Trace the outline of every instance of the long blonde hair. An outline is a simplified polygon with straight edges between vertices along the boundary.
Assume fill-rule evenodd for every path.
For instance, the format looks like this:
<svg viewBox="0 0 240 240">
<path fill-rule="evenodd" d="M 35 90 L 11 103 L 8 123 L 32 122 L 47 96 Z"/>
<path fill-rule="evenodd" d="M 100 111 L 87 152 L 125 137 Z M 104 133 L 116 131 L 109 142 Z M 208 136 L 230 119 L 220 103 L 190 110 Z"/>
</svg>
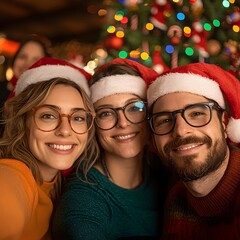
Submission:
<svg viewBox="0 0 240 240">
<path fill-rule="evenodd" d="M 8 158 L 17 159 L 27 165 L 30 169 L 34 177 L 37 181 L 42 182 L 43 180 L 38 167 L 36 159 L 30 150 L 28 140 L 26 122 L 27 117 L 32 108 L 42 104 L 42 103 L 47 97 L 55 85 L 62 84 L 69 85 L 77 89 L 80 93 L 82 97 L 84 105 L 87 111 L 94 113 L 94 109 L 90 99 L 82 89 L 75 83 L 69 80 L 61 78 L 55 78 L 50 80 L 36 83 L 29 86 L 22 92 L 18 95 L 6 102 L 5 107 L 3 124 L 5 124 L 2 138 L 0 140 L 0 158 Z M 86 146 L 82 154 L 74 163 L 73 167 L 77 172 L 81 165 L 81 167 L 85 177 L 87 172 L 92 167 L 99 155 L 99 150 L 95 135 L 95 127 L 94 124 L 88 133 L 88 138 Z"/>
</svg>

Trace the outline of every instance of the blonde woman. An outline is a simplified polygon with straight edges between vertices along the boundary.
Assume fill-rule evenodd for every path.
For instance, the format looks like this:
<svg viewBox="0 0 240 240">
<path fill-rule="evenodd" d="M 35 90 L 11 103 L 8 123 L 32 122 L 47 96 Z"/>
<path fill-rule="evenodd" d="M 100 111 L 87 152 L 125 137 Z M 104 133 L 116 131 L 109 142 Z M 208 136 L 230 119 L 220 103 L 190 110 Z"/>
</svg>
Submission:
<svg viewBox="0 0 240 240">
<path fill-rule="evenodd" d="M 13 239 L 28 240 L 51 239 L 49 228 L 54 202 L 59 192 L 61 180 L 60 171 L 74 167 L 78 168 L 87 155 L 89 166 L 98 152 L 94 136 L 93 122 L 94 118 L 94 110 L 90 101 L 87 80 L 90 76 L 83 70 L 63 61 L 55 59 L 43 58 L 36 63 L 21 76 L 17 83 L 15 95 L 6 105 L 6 123 L 3 136 L 0 140 L 0 187 L 1 191 L 0 204 L 0 239 Z"/>
</svg>

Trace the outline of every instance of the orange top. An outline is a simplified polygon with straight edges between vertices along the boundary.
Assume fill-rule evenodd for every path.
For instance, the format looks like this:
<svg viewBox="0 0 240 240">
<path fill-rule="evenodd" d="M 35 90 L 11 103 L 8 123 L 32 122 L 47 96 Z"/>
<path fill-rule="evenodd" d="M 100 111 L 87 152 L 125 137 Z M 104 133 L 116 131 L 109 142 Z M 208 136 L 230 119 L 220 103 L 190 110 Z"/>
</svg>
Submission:
<svg viewBox="0 0 240 240">
<path fill-rule="evenodd" d="M 49 193 L 53 189 L 56 178 L 50 183 L 44 183 L 40 186 L 34 178 L 29 168 L 25 164 L 18 160 L 8 159 L 0 159 L 0 193 L 0 239 L 36 240 L 45 239 L 51 239 L 48 233 L 48 230 L 53 207 L 52 201 Z"/>
</svg>

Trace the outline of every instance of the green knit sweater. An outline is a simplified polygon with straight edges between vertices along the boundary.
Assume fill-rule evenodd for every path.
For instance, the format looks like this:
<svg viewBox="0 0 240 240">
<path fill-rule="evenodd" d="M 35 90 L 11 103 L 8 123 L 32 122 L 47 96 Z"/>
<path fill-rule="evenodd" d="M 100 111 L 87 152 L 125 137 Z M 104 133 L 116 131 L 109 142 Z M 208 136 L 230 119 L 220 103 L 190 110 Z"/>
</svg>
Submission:
<svg viewBox="0 0 240 240">
<path fill-rule="evenodd" d="M 120 187 L 112 183 L 108 178 L 103 175 L 96 169 L 92 168 L 88 174 L 88 179 L 92 184 L 86 183 L 76 178 L 72 180 L 67 184 L 58 207 L 56 211 L 53 223 L 53 232 L 55 239 L 78 240 L 106 240 L 114 240 L 123 237 L 137 237 L 134 239 L 143 239 L 139 236 L 151 236 L 153 237 L 157 235 L 157 219 L 158 215 L 156 190 L 151 182 L 146 178 L 142 185 L 136 189 L 128 190 Z"/>
</svg>

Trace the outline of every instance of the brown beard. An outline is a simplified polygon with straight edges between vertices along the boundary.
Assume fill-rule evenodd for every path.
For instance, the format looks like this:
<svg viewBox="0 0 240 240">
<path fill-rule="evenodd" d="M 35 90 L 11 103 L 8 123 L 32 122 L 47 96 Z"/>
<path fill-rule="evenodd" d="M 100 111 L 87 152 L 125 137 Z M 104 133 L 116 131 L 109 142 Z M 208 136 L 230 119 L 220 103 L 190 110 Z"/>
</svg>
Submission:
<svg viewBox="0 0 240 240">
<path fill-rule="evenodd" d="M 180 179 L 186 182 L 196 180 L 201 178 L 218 169 L 224 160 L 226 155 L 227 149 L 227 145 L 223 130 L 222 128 L 222 138 L 218 139 L 214 145 L 210 137 L 206 136 L 202 138 L 192 137 L 181 139 L 175 139 L 164 146 L 164 150 L 165 156 L 161 152 L 160 154 L 162 161 L 167 167 L 178 175 Z M 205 162 L 200 165 L 196 165 L 193 160 L 200 154 L 194 154 L 190 156 L 178 157 L 177 161 L 184 161 L 184 167 L 180 167 L 175 163 L 174 159 L 170 156 L 169 152 L 173 149 L 185 144 L 190 144 L 193 143 L 201 143 L 206 144 L 207 148 L 209 152 L 205 160 Z"/>
</svg>

